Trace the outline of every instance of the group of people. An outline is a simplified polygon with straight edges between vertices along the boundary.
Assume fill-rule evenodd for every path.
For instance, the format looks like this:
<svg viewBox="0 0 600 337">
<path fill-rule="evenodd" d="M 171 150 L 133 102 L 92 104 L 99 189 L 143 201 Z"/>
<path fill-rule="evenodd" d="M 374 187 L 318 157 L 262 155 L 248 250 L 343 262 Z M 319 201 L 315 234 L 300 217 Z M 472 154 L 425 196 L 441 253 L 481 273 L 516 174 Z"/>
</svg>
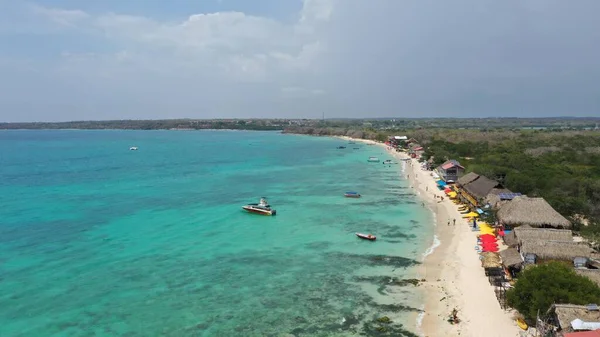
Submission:
<svg viewBox="0 0 600 337">
<path fill-rule="evenodd" d="M 456 223 L 456 219 L 452 219 L 452 220 L 454 227 Z M 447 224 L 449 227 L 450 225 L 451 220 L 449 218 Z"/>
</svg>

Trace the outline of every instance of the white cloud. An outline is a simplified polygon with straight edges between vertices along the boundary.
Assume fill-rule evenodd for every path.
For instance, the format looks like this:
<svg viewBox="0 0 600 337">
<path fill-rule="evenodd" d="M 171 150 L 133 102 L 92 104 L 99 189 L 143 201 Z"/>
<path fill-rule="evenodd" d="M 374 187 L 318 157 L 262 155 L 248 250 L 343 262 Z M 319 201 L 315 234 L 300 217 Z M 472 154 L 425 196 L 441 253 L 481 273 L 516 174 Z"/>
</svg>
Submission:
<svg viewBox="0 0 600 337">
<path fill-rule="evenodd" d="M 35 14 L 46 18 L 51 21 L 60 25 L 67 26 L 73 26 L 78 23 L 90 17 L 86 12 L 79 10 L 67 10 L 63 9 L 49 8 L 38 5 L 32 4 L 30 7 L 31 11 Z"/>
</svg>

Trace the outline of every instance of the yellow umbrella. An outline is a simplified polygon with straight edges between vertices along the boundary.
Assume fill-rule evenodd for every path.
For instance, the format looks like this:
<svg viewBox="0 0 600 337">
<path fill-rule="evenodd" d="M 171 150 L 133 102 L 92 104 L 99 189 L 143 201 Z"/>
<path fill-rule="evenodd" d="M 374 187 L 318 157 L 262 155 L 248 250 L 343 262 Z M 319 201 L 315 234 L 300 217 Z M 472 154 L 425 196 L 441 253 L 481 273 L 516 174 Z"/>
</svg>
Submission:
<svg viewBox="0 0 600 337">
<path fill-rule="evenodd" d="M 471 212 L 469 213 L 462 217 L 479 217 L 479 214 L 475 212 Z"/>
<path fill-rule="evenodd" d="M 455 198 L 457 195 L 457 193 L 455 192 L 449 192 L 448 195 L 450 198 Z"/>
</svg>

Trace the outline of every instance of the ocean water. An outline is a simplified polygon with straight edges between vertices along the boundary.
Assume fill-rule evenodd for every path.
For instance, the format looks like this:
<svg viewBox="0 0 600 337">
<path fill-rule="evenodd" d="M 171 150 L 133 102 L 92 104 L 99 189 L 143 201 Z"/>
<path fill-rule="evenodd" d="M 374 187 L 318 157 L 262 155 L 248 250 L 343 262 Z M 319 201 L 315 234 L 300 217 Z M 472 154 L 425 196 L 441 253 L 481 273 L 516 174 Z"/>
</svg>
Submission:
<svg viewBox="0 0 600 337">
<path fill-rule="evenodd" d="M 366 162 L 369 155 L 390 159 L 382 147 L 353 144 L 338 139 L 290 135 L 273 132 L 198 131 L 65 131 L 0 131 L 0 336 L 388 336 L 414 336 L 416 320 L 423 302 L 418 288 L 401 280 L 417 277 L 416 268 L 434 235 L 431 217 L 401 175 L 402 166 Z M 256 201 L 264 195 L 277 211 L 277 216 L 269 217 L 245 213 L 240 206 Z M 376 243 L 357 239 L 353 232 L 369 232 L 378 236 Z M 344 191 L 357 190 L 364 196 L 359 199 L 343 198 Z M 393 323 L 377 322 L 381 316 L 388 316 Z M 139 151 L 129 151 L 129 146 L 139 146 Z"/>
</svg>

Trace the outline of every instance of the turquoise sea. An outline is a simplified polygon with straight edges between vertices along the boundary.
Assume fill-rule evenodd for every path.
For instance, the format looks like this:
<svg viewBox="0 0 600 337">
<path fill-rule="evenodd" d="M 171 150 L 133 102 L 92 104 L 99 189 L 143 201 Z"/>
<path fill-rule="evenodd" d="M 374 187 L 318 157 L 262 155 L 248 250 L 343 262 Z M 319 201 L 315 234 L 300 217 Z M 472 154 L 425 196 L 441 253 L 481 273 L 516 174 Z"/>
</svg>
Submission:
<svg viewBox="0 0 600 337">
<path fill-rule="evenodd" d="M 433 220 L 401 175 L 402 166 L 366 162 L 369 155 L 389 159 L 383 148 L 336 139 L 282 134 L 277 132 L 196 131 L 47 131 L 5 131 L 0 133 L 0 336 L 227 336 L 415 336 L 415 321 L 422 305 L 420 289 L 401 280 L 417 277 L 416 267 L 433 238 Z M 240 206 L 258 201 L 264 195 L 278 213 L 272 218 L 245 213 Z M 357 239 L 353 232 L 369 232 L 378 236 L 376 243 Z M 364 196 L 360 199 L 343 198 L 344 191 L 356 190 Z M 376 319 L 387 315 L 393 323 L 381 323 Z"/>
</svg>

